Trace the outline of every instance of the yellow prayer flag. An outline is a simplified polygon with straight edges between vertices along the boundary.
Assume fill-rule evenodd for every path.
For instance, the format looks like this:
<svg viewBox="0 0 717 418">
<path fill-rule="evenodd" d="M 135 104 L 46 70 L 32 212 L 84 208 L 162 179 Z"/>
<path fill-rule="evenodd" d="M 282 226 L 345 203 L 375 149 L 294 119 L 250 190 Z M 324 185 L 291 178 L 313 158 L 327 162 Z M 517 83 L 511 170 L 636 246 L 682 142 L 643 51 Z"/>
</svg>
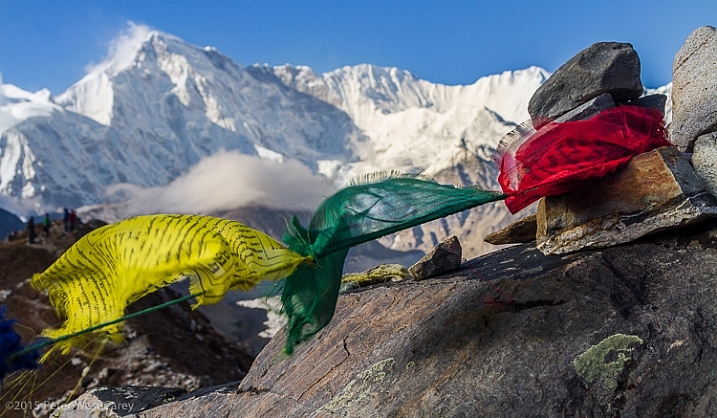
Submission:
<svg viewBox="0 0 717 418">
<path fill-rule="evenodd" d="M 127 219 L 95 230 L 81 238 L 44 272 L 33 276 L 30 283 L 36 290 L 46 289 L 59 317 L 65 321 L 60 328 L 44 330 L 43 335 L 52 339 L 71 334 L 122 317 L 127 305 L 160 288 L 186 277 L 190 279 L 190 294 L 199 294 L 196 306 L 220 301 L 229 289 L 248 291 L 263 280 L 278 280 L 291 274 L 298 265 L 311 261 L 311 257 L 304 257 L 286 248 L 269 236 L 235 221 L 197 215 L 146 215 Z M 119 323 L 95 331 L 121 340 Z M 57 344 L 66 354 L 72 345 L 80 344 L 77 337 Z"/>
</svg>

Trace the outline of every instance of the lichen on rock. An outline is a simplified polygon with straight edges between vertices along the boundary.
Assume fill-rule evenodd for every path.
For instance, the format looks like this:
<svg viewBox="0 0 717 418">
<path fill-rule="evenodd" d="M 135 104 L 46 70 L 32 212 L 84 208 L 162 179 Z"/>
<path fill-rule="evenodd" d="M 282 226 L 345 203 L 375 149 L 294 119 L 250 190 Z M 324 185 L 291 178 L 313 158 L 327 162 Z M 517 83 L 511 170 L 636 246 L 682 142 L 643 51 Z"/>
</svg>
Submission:
<svg viewBox="0 0 717 418">
<path fill-rule="evenodd" d="M 357 377 L 349 382 L 339 394 L 332 398 L 330 402 L 318 409 L 317 412 L 324 411 L 337 412 L 350 406 L 354 402 L 366 398 L 372 390 L 372 385 L 383 380 L 387 374 L 391 372 L 395 366 L 395 362 L 394 358 L 388 358 L 372 365 L 367 369 L 357 375 Z"/>
<path fill-rule="evenodd" d="M 360 287 L 390 281 L 392 282 L 404 280 L 410 276 L 408 269 L 399 264 L 382 264 L 363 272 L 357 273 L 348 273 L 343 276 L 341 280 L 342 284 L 355 283 Z"/>
<path fill-rule="evenodd" d="M 585 380 L 591 383 L 600 378 L 609 389 L 613 390 L 617 388 L 618 384 L 617 379 L 631 359 L 631 354 L 633 350 L 632 345 L 637 344 L 643 344 L 643 340 L 636 335 L 615 334 L 603 340 L 590 348 L 574 360 L 573 364 L 578 375 Z M 613 361 L 607 361 L 611 352 L 615 353 L 616 359 Z"/>
</svg>

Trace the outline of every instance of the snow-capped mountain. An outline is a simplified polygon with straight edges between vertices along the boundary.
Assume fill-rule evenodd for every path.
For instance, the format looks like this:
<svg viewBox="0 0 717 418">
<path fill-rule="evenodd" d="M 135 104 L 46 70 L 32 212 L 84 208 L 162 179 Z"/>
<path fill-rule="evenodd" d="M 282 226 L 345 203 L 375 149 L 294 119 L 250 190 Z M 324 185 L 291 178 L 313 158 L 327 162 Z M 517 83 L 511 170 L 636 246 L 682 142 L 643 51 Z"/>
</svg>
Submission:
<svg viewBox="0 0 717 418">
<path fill-rule="evenodd" d="M 344 68 L 319 76 L 306 67 L 241 66 L 212 48 L 194 47 L 171 35 L 136 27 L 111 56 L 62 94 L 52 99 L 47 92 L 31 94 L 4 84 L 0 104 L 0 193 L 22 199 L 33 199 L 49 207 L 96 204 L 104 201 L 108 185 L 129 184 L 145 188 L 168 185 L 204 158 L 225 150 L 263 158 L 296 159 L 315 173 L 326 175 L 340 184 L 346 177 L 377 170 L 415 170 L 432 174 L 453 165 L 462 149 L 477 150 L 482 145 L 492 146 L 515 123 L 526 119 L 525 104 L 533 91 L 546 77 L 545 71 L 535 68 L 484 78 L 469 86 L 444 86 L 420 80 L 403 70 L 365 65 Z M 42 111 L 22 112 L 17 109 L 32 107 Z"/>
<path fill-rule="evenodd" d="M 409 72 L 395 68 L 384 68 L 365 64 L 352 67 L 346 67 L 318 76 L 310 68 L 284 66 L 271 69 L 285 84 L 331 103 L 347 113 L 366 136 L 371 144 L 372 158 L 351 165 L 354 171 L 368 171 L 390 168 L 419 171 L 432 174 L 455 165 L 456 159 L 463 149 L 478 150 L 485 146 L 494 148 L 502 136 L 516 124 L 528 119 L 527 104 L 531 95 L 549 75 L 543 70 L 536 67 L 483 78 L 468 86 L 448 86 L 417 79 Z"/>
<path fill-rule="evenodd" d="M 284 209 L 311 210 L 325 196 L 350 179 L 369 172 L 394 170 L 421 172 L 459 184 L 476 184 L 495 189 L 496 170 L 489 157 L 503 135 L 528 117 L 527 101 L 549 74 L 536 67 L 481 78 L 471 85 L 446 86 L 419 79 L 407 71 L 364 64 L 319 74 L 304 66 L 239 65 L 212 47 L 195 47 L 176 37 L 135 25 L 112 46 L 108 58 L 92 68 L 84 78 L 55 98 L 46 90 L 31 94 L 11 85 L 0 85 L 0 194 L 39 211 L 125 201 L 112 207 L 114 218 L 145 212 L 176 211 L 207 213 L 244 206 L 259 205 Z M 511 219 L 503 207 L 496 205 L 454 218 L 383 241 L 395 249 L 427 248 L 457 229 L 483 237 L 489 224 L 493 230 Z M 97 213 L 111 213 L 102 208 Z"/>
<path fill-rule="evenodd" d="M 203 49 L 191 46 L 172 36 L 156 32 L 149 32 L 140 38 L 133 39 L 136 48 L 131 60 L 111 62 L 94 70 L 60 96 L 41 103 L 44 115 L 31 114 L 5 128 L 0 137 L 0 193 L 22 199 L 35 199 L 48 206 L 77 206 L 102 202 L 108 186 L 121 183 L 145 187 L 164 186 L 180 176 L 202 159 L 223 149 L 249 155 L 275 158 L 280 155 L 291 156 L 316 171 L 322 159 L 346 163 L 359 160 L 352 144 L 359 142 L 360 132 L 345 113 L 322 101 L 285 86 L 279 80 L 234 63 L 211 48 Z M 39 99 L 30 98 L 20 103 L 7 100 L 1 111 L 6 115 L 17 115 L 16 107 L 39 103 Z M 4 86 L 2 95 L 13 98 L 4 91 L 14 89 Z"/>
</svg>

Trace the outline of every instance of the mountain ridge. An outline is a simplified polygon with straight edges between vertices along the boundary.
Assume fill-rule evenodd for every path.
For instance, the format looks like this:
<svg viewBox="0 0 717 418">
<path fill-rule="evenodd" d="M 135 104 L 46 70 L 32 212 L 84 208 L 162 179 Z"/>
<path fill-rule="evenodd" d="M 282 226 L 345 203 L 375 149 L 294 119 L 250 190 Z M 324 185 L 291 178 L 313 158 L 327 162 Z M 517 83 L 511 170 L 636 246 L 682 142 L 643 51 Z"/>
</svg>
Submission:
<svg viewBox="0 0 717 418">
<path fill-rule="evenodd" d="M 92 213 L 109 221 L 139 213 L 180 211 L 202 214 L 245 206 L 311 211 L 324 198 L 351 179 L 376 170 L 418 172 L 461 184 L 495 189 L 497 170 L 490 158 L 501 137 L 528 117 L 527 104 L 534 91 L 550 75 L 538 66 L 479 78 L 474 84 L 447 86 L 423 80 L 400 68 L 361 64 L 318 74 L 307 66 L 240 65 L 213 48 L 190 45 L 175 36 L 136 25 L 114 43 L 104 61 L 92 67 L 82 79 L 55 98 L 47 90 L 30 94 L 10 85 L 0 85 L 0 195 L 26 207 L 27 213 L 39 213 L 63 207 L 92 207 Z M 499 228 L 509 220 L 503 207 L 470 212 L 480 225 Z M 389 244 L 395 248 L 414 249 L 439 240 L 443 233 L 416 230 L 411 242 Z M 460 173 L 460 167 L 469 167 L 473 174 Z M 451 233 L 445 221 L 439 230 Z M 461 215 L 459 224 L 465 225 L 467 215 Z M 417 238 L 421 234 L 435 237 L 429 240 Z M 480 183 L 465 184 L 468 177 Z M 472 234 L 486 233 L 471 228 Z"/>
<path fill-rule="evenodd" d="M 107 59 L 92 68 L 81 80 L 53 99 L 48 92 L 24 95 L 25 106 L 33 105 L 45 112 L 15 118 L 14 126 L 0 125 L 0 144 L 2 148 L 0 194 L 56 207 L 96 204 L 106 200 L 103 191 L 112 184 L 127 183 L 143 187 L 164 186 L 204 158 L 222 149 L 257 156 L 265 149 L 298 160 L 315 172 L 335 179 L 337 184 L 358 173 L 386 169 L 421 171 L 431 174 L 451 166 L 457 143 L 472 146 L 492 141 L 509 127 L 504 121 L 516 123 L 526 118 L 527 91 L 536 88 L 548 75 L 538 67 L 486 77 L 469 86 L 444 86 L 416 78 L 408 70 L 363 64 L 318 75 L 307 67 L 241 66 L 211 47 L 199 48 L 172 35 L 135 27 L 123 42 L 113 46 Z M 47 156 L 66 156 L 80 179 L 72 180 L 72 174 L 52 166 Z M 18 103 L 0 102 L 0 115 L 17 114 Z M 497 90 L 503 94 L 510 89 L 521 92 L 521 100 L 499 100 Z M 47 147 L 48 136 L 58 147 Z M 436 157 L 430 147 L 444 151 Z M 52 184 L 56 178 L 63 179 L 63 184 Z M 436 138 L 447 144 L 435 146 Z M 14 89 L 5 84 L 2 91 Z"/>
</svg>

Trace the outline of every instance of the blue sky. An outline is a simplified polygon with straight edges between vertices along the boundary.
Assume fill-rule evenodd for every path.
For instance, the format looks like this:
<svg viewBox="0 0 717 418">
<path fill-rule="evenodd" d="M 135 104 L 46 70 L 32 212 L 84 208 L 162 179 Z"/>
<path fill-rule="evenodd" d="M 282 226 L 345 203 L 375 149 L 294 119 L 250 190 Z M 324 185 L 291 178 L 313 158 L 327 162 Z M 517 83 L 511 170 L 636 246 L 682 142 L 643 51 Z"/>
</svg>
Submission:
<svg viewBox="0 0 717 418">
<path fill-rule="evenodd" d="M 130 21 L 172 34 L 198 46 L 213 46 L 243 66 L 255 63 L 306 65 L 321 73 L 347 65 L 368 63 L 405 69 L 428 81 L 446 84 L 470 84 L 483 76 L 535 65 L 553 71 L 577 52 L 598 41 L 631 42 L 641 57 L 643 83 L 648 87 L 657 87 L 670 82 L 672 58 L 691 31 L 702 25 L 717 26 L 717 0 L 670 0 L 634 1 L 627 0 L 573 1 L 544 0 L 482 1 L 423 0 L 409 1 L 372 0 L 350 1 L 303 0 L 165 1 L 146 0 L 64 1 L 0 0 L 0 72 L 4 81 L 32 91 L 47 87 L 56 95 L 83 77 L 88 65 L 100 62 L 106 55 L 109 42 L 126 28 Z"/>
</svg>

